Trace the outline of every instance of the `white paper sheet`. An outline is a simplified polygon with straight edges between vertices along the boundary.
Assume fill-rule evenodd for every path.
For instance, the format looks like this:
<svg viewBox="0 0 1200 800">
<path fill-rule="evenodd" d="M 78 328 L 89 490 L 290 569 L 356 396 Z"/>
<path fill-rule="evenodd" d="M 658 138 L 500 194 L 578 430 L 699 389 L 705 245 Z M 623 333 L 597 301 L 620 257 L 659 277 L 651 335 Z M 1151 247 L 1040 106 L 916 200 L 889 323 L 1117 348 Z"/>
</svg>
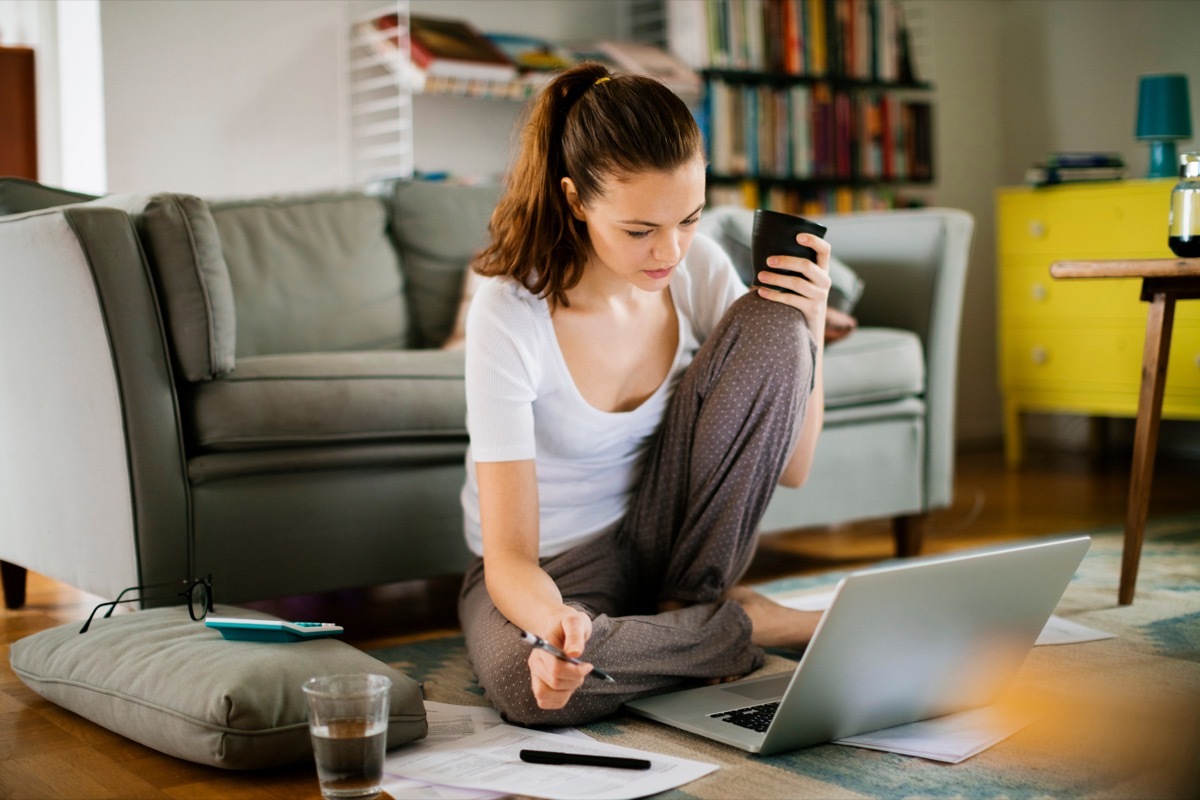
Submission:
<svg viewBox="0 0 1200 800">
<path fill-rule="evenodd" d="M 1114 638 L 1114 634 L 1101 631 L 1057 616 L 1051 615 L 1034 646 L 1068 644 Z M 789 598 L 775 599 L 779 604 L 805 611 L 822 611 L 827 609 L 832 602 L 834 591 L 830 591 L 803 595 Z"/>
<path fill-rule="evenodd" d="M 502 724 L 500 714 L 489 706 L 461 706 L 425 700 L 428 729 L 426 737 L 408 744 L 403 749 L 404 754 L 410 754 L 442 742 L 455 741 Z M 385 762 L 384 789 L 397 800 L 486 800 L 505 796 L 500 792 L 437 785 L 409 779 L 389 772 Z M 592 741 L 585 733 L 573 728 L 554 729 L 560 735 Z"/>
<path fill-rule="evenodd" d="M 402 748 L 388 755 L 384 771 L 390 775 L 441 787 L 449 786 L 559 800 L 630 800 L 681 786 L 718 769 L 716 765 L 647 752 L 564 735 L 500 724 L 464 738 L 449 740 L 421 748 Z M 529 764 L 519 760 L 519 751 L 526 748 L 573 753 L 648 758 L 653 766 L 647 770 Z"/>
<path fill-rule="evenodd" d="M 1031 716 L 1003 712 L 993 707 L 985 707 L 841 739 L 834 743 L 891 752 L 957 764 L 983 751 L 1027 726 L 1032 720 Z"/>
<path fill-rule="evenodd" d="M 1034 645 L 1060 645 L 1115 638 L 1116 635 L 1086 626 L 1076 622 L 1052 615 Z"/>
</svg>

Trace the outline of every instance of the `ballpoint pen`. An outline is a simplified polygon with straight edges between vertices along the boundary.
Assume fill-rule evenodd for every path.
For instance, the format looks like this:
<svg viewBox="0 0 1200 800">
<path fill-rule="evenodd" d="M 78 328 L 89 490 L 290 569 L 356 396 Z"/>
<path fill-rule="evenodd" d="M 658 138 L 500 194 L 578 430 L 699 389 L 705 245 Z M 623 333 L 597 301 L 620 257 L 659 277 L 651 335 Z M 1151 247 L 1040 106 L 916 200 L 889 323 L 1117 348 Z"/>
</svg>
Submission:
<svg viewBox="0 0 1200 800">
<path fill-rule="evenodd" d="M 518 630 L 522 640 L 534 647 L 544 650 L 559 659 L 573 664 L 580 665 L 584 663 L 580 659 L 569 656 L 560 649 L 538 636 L 523 630 Z M 599 668 L 593 665 L 590 674 L 609 682 L 616 682 L 613 677 Z"/>
<path fill-rule="evenodd" d="M 522 749 L 519 753 L 520 760 L 530 763 L 553 765 L 566 765 L 595 766 L 637 770 L 649 770 L 652 765 L 649 760 L 623 757 L 604 756 L 526 749 Z"/>
</svg>

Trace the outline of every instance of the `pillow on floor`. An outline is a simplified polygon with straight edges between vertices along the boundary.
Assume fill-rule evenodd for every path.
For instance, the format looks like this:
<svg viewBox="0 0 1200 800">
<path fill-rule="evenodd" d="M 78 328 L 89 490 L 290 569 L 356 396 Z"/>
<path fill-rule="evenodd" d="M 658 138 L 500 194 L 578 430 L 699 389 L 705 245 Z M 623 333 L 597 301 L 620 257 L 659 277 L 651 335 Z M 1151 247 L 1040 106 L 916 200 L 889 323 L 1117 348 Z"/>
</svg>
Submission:
<svg viewBox="0 0 1200 800">
<path fill-rule="evenodd" d="M 219 632 L 191 619 L 184 607 L 145 610 L 93 621 L 87 633 L 79 634 L 82 620 L 38 633 L 11 644 L 10 659 L 14 672 L 37 694 L 108 729 L 167 754 L 198 763 L 232 769 L 266 768 L 311 760 L 312 752 L 302 685 L 310 676 L 368 672 L 392 679 L 388 748 L 425 736 L 427 727 L 420 686 L 406 675 L 337 639 L 273 644 L 225 640 Z M 217 606 L 214 615 L 265 618 L 271 616 L 243 609 Z"/>
</svg>

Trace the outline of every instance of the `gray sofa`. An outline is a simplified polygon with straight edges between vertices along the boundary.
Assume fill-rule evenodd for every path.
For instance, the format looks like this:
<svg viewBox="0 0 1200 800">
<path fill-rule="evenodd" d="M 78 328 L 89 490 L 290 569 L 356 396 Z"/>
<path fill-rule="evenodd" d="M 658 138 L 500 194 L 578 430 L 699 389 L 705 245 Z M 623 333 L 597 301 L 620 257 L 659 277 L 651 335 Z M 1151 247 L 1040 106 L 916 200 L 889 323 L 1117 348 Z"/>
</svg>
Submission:
<svg viewBox="0 0 1200 800">
<path fill-rule="evenodd" d="M 236 602 L 453 574 L 466 564 L 459 503 L 466 443 L 461 351 L 439 349 L 454 323 L 465 266 L 483 242 L 498 188 L 403 181 L 373 190 L 208 202 L 182 195 L 117 196 L 0 217 L 0 444 L 0 555 L 9 607 L 22 604 L 25 568 L 105 597 L 131 586 L 211 573 L 218 602 Z M 949 503 L 953 470 L 952 435 L 959 312 L 972 224 L 962 211 L 933 210 L 825 218 L 835 250 L 865 281 L 857 332 L 827 350 L 828 413 L 811 483 L 800 490 L 780 490 L 766 514 L 765 531 L 883 516 L 907 521 Z M 746 224 L 739 211 L 713 232 L 734 250 Z M 901 552 L 917 549 L 913 525 L 899 525 Z"/>
</svg>

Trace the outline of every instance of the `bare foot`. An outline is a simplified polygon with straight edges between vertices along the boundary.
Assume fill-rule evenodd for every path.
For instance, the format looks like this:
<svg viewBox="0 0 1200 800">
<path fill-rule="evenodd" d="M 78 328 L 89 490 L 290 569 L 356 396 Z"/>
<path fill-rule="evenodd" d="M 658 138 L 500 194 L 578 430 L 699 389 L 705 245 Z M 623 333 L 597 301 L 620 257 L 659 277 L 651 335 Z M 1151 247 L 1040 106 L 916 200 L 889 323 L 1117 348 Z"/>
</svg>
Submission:
<svg viewBox="0 0 1200 800">
<path fill-rule="evenodd" d="M 782 647 L 795 648 L 805 646 L 810 640 L 821 617 L 821 612 L 807 612 L 783 606 L 745 586 L 736 586 L 726 592 L 725 597 L 738 603 L 750 619 L 752 624 L 751 643 L 764 647 Z"/>
</svg>

